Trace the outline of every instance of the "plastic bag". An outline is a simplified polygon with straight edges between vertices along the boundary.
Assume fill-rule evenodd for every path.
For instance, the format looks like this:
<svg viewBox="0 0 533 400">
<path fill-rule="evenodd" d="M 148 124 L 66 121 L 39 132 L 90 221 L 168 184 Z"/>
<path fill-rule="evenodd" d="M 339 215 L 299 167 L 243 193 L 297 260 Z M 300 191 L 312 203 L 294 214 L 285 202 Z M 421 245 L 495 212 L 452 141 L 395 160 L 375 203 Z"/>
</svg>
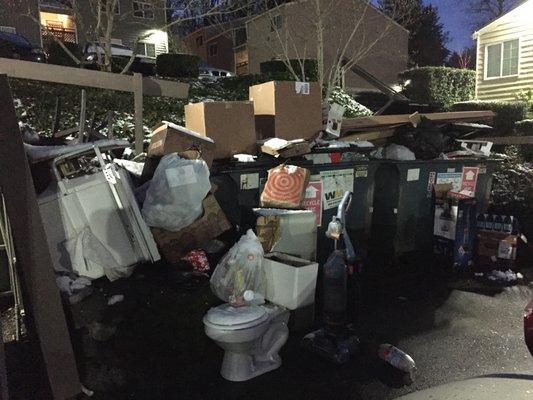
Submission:
<svg viewBox="0 0 533 400">
<path fill-rule="evenodd" d="M 173 231 L 178 231 L 188 226 L 200 217 L 203 212 L 202 202 L 212 187 L 209 180 L 209 170 L 206 163 L 202 160 L 185 160 L 174 154 L 169 154 L 162 158 L 150 183 L 143 206 L 142 213 L 147 225 Z"/>
<path fill-rule="evenodd" d="M 233 306 L 244 306 L 250 297 L 248 292 L 245 300 L 245 292 L 250 291 L 254 291 L 254 298 L 256 301 L 262 298 L 266 292 L 266 277 L 262 265 L 264 253 L 261 243 L 255 234 L 252 230 L 248 230 L 220 261 L 215 270 L 210 280 L 212 291 L 222 300 L 229 303 Z"/>
<path fill-rule="evenodd" d="M 411 150 L 404 146 L 395 144 L 391 144 L 385 148 L 385 157 L 386 159 L 402 161 L 407 161 L 416 160 L 415 154 Z"/>
</svg>

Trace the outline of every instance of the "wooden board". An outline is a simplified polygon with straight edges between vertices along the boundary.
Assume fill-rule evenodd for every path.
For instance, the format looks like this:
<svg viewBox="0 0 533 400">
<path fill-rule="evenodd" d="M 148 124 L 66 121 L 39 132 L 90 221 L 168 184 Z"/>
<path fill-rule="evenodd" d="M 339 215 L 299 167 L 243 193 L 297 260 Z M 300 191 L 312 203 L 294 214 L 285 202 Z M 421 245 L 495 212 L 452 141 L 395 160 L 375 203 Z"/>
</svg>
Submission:
<svg viewBox="0 0 533 400">
<path fill-rule="evenodd" d="M 55 399 L 66 399 L 81 393 L 81 386 L 69 334 L 52 263 L 38 206 L 32 179 L 21 136 L 6 75 L 0 75 L 0 187 L 2 187 L 11 224 L 18 265 L 22 274 L 26 308 L 34 322 L 46 367 L 51 390 Z"/>
<path fill-rule="evenodd" d="M 501 137 L 492 137 L 476 138 L 475 141 L 489 141 L 496 145 L 533 145 L 533 136 L 505 136 Z"/>
<path fill-rule="evenodd" d="M 464 112 L 426 113 L 422 113 L 376 116 L 371 116 L 365 117 L 344 119 L 342 125 L 341 132 L 364 131 L 388 129 L 404 125 L 411 125 L 416 126 L 422 119 L 426 119 L 432 122 L 470 122 L 489 121 L 496 115 L 491 111 L 466 111 Z"/>
</svg>

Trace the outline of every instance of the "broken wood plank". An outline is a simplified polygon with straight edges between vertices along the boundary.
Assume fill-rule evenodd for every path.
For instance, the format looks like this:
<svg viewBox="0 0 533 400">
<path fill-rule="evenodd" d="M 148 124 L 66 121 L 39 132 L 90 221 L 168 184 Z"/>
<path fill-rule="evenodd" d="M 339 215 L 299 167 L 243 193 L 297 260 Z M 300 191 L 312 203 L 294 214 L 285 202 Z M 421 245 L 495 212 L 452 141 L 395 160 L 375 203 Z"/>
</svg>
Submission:
<svg viewBox="0 0 533 400">
<path fill-rule="evenodd" d="M 533 136 L 502 136 L 500 137 L 490 137 L 476 138 L 475 141 L 487 141 L 491 142 L 496 145 L 533 145 Z"/>
<path fill-rule="evenodd" d="M 396 115 L 372 116 L 344 119 L 342 125 L 341 132 L 377 130 L 393 128 L 404 125 L 411 125 L 416 126 L 424 119 L 433 122 L 466 122 L 489 121 L 496 115 L 491 111 L 465 111 L 463 112 L 425 113 L 404 114 Z"/>
<path fill-rule="evenodd" d="M 10 218 L 18 266 L 22 272 L 24 291 L 28 297 L 25 303 L 34 323 L 47 371 L 48 379 L 54 399 L 65 399 L 73 397 L 81 393 L 81 386 L 59 290 L 56 284 L 54 271 L 37 202 L 36 195 L 17 120 L 7 76 L 0 74 L 0 149 L 0 186 L 3 190 L 7 209 Z"/>
</svg>

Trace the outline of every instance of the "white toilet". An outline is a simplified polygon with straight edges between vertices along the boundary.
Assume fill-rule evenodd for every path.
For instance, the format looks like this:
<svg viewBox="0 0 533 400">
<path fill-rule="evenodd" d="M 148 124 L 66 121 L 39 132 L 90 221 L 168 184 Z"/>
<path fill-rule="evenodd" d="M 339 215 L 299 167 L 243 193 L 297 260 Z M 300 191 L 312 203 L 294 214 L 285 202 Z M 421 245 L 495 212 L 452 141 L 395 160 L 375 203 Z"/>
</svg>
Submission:
<svg viewBox="0 0 533 400">
<path fill-rule="evenodd" d="M 266 303 L 262 305 L 249 305 L 241 307 L 233 307 L 229 304 L 224 304 L 210 309 L 203 319 L 206 335 L 215 341 L 225 351 L 220 374 L 226 379 L 232 381 L 244 381 L 273 370 L 281 366 L 281 359 L 278 353 L 281 348 L 287 341 L 289 332 L 287 325 L 289 314 L 288 310 L 270 303 Z"/>
</svg>

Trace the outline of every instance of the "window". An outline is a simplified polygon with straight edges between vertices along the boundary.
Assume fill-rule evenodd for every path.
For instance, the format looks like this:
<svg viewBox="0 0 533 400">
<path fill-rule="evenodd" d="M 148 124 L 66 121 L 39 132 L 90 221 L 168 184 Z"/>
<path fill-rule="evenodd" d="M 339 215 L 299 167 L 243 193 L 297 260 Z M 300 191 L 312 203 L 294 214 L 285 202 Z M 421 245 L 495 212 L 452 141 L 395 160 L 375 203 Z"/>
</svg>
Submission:
<svg viewBox="0 0 533 400">
<path fill-rule="evenodd" d="M 198 36 L 196 39 L 196 46 L 199 47 L 203 45 L 203 36 Z"/>
<path fill-rule="evenodd" d="M 282 16 L 278 14 L 279 15 L 274 16 L 271 21 L 271 32 L 273 32 L 279 29 L 281 29 L 282 25 Z"/>
<path fill-rule="evenodd" d="M 16 29 L 15 27 L 7 26 L 0 26 L 0 32 L 12 33 L 16 33 Z"/>
<path fill-rule="evenodd" d="M 234 30 L 234 46 L 237 47 L 247 43 L 247 32 L 246 27 L 241 27 L 243 28 L 238 28 Z"/>
<path fill-rule="evenodd" d="M 219 71 L 216 70 L 212 70 L 211 73 L 212 76 L 214 76 L 218 77 L 219 75 Z"/>
<path fill-rule="evenodd" d="M 133 2 L 133 14 L 135 17 L 147 19 L 154 19 L 154 15 L 153 4 L 151 3 L 135 0 Z"/>
<path fill-rule="evenodd" d="M 210 44 L 208 49 L 208 53 L 210 57 L 217 56 L 218 50 L 217 44 L 216 43 L 214 44 Z"/>
<path fill-rule="evenodd" d="M 151 43 L 144 43 L 140 42 L 142 43 L 138 43 L 136 54 L 137 52 L 137 54 L 155 58 L 156 56 L 156 49 L 155 44 Z"/>
<path fill-rule="evenodd" d="M 519 39 L 513 40 L 486 46 L 485 69 L 485 74 L 486 78 L 497 78 L 501 77 L 514 76 L 518 75 L 519 61 Z"/>
<path fill-rule="evenodd" d="M 117 0 L 113 11 L 115 15 L 116 14 L 120 14 L 120 10 L 119 5 L 120 1 L 118 0 Z M 102 12 L 106 12 L 106 6 L 107 0 L 101 0 L 100 6 Z M 108 0 L 111 2 L 114 0 Z"/>
</svg>

